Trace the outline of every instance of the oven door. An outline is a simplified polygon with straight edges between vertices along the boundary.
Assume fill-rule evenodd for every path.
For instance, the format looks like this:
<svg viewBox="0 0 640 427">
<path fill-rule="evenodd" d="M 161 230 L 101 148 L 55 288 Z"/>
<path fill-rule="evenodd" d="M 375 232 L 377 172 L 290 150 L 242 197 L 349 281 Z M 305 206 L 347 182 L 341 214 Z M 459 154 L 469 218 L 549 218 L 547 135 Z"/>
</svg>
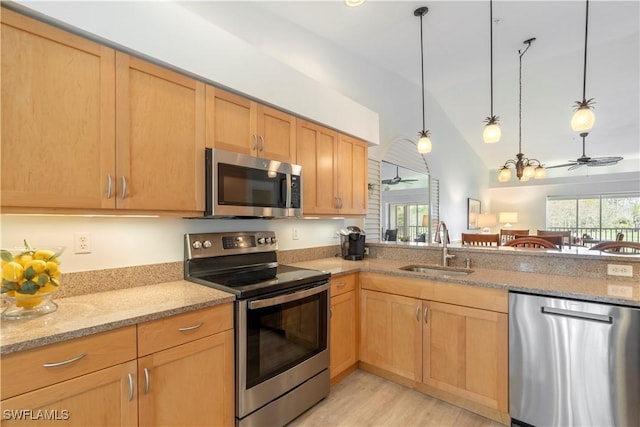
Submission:
<svg viewBox="0 0 640 427">
<path fill-rule="evenodd" d="M 328 281 L 322 281 L 293 292 L 268 297 L 237 301 L 236 322 L 236 349 L 237 353 L 236 378 L 237 397 L 236 402 L 236 417 L 242 418 L 286 393 L 322 371 L 329 368 L 328 339 L 329 287 Z"/>
</svg>

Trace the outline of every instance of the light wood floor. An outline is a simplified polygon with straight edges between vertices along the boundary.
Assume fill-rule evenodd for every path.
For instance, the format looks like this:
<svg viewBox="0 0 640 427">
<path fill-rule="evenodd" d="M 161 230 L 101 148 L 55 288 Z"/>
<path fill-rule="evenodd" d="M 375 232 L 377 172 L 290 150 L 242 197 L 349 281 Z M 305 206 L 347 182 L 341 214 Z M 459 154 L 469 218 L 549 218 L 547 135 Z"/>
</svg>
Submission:
<svg viewBox="0 0 640 427">
<path fill-rule="evenodd" d="M 290 423 L 288 427 L 329 426 L 396 426 L 401 427 L 426 426 L 505 427 L 498 423 L 390 381 L 361 370 L 357 370 L 341 382 L 333 386 L 328 397 Z"/>
</svg>

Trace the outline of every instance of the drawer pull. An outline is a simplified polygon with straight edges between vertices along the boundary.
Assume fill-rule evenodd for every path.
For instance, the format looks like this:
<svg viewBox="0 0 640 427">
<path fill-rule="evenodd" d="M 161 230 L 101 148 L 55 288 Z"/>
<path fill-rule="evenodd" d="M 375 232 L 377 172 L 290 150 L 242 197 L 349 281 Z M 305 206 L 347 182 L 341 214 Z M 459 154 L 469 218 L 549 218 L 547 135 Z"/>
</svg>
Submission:
<svg viewBox="0 0 640 427">
<path fill-rule="evenodd" d="M 201 323 L 192 326 L 186 327 L 181 327 L 180 326 L 179 331 L 183 332 L 197 329 L 203 326 L 205 324 L 201 322 Z"/>
<path fill-rule="evenodd" d="M 145 380 L 145 388 L 144 393 L 147 394 L 148 394 L 150 387 L 150 376 L 148 368 L 144 368 Z"/>
<path fill-rule="evenodd" d="M 346 282 L 339 282 L 341 283 L 337 283 L 336 286 L 338 288 L 340 288 L 346 286 Z"/>
<path fill-rule="evenodd" d="M 128 375 L 129 389 L 130 387 L 129 394 L 129 401 L 132 401 L 134 396 L 134 389 L 133 376 L 130 372 Z"/>
<path fill-rule="evenodd" d="M 87 355 L 85 353 L 81 353 L 81 354 L 77 356 L 67 360 L 58 362 L 46 363 L 43 364 L 43 367 L 48 368 L 57 367 L 67 365 L 75 362 L 81 359 Z"/>
</svg>

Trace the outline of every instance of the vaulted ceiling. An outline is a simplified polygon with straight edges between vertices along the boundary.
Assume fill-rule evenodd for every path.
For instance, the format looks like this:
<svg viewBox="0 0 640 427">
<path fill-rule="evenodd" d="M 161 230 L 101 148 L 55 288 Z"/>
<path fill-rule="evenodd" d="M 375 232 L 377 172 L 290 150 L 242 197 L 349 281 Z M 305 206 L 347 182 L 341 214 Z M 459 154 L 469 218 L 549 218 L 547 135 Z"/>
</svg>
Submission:
<svg viewBox="0 0 640 427">
<path fill-rule="evenodd" d="M 369 0 L 359 7 L 349 9 L 339 0 L 324 1 L 278 1 L 188 2 L 183 5 L 268 51 L 283 38 L 295 39 L 302 34 L 312 34 L 345 54 L 360 58 L 364 63 L 391 72 L 420 88 L 420 25 L 413 12 L 417 7 L 428 6 L 430 11 L 424 18 L 425 91 L 434 98 L 460 133 L 489 169 L 495 169 L 518 152 L 518 50 L 524 47 L 523 41 L 532 37 L 537 38 L 523 60 L 522 107 L 522 150 L 527 156 L 539 159 L 546 165 L 560 164 L 582 155 L 582 140 L 569 126 L 574 101 L 582 98 L 585 22 L 585 1 L 493 1 L 494 57 L 494 113 L 500 117 L 504 137 L 498 144 L 484 144 L 482 140 L 482 121 L 490 112 L 489 1 L 397 1 Z M 590 0 L 586 98 L 595 98 L 596 124 L 586 140 L 587 156 L 622 156 L 626 159 L 618 165 L 609 167 L 613 171 L 640 171 L 640 1 Z M 285 60 L 303 72 L 308 65 L 308 57 L 318 47 L 301 45 L 292 50 L 289 44 L 290 53 Z M 279 37 L 274 38 L 253 23 L 257 21 L 278 25 Z M 437 122 L 426 126 L 437 134 Z M 316 71 L 314 78 L 323 79 Z"/>
</svg>

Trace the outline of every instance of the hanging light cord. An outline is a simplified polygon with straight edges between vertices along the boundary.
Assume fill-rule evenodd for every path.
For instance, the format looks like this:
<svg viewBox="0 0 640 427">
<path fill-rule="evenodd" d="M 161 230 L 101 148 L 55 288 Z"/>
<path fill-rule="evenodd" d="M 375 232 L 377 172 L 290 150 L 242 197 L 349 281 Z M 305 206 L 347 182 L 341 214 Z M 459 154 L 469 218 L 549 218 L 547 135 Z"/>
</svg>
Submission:
<svg viewBox="0 0 640 427">
<path fill-rule="evenodd" d="M 422 125 L 423 123 L 422 129 L 424 132 L 425 128 L 425 107 L 424 84 L 424 54 L 423 49 L 424 51 L 423 44 L 423 13 L 420 16 L 420 37 L 421 59 L 421 74 L 422 96 Z"/>
<path fill-rule="evenodd" d="M 521 145 L 521 141 L 522 125 L 521 127 L 522 119 L 522 57 L 530 47 L 535 38 L 531 38 L 523 42 L 528 46 L 523 50 L 519 50 L 519 110 L 519 153 L 522 153 Z"/>
<path fill-rule="evenodd" d="M 589 4 L 589 0 L 586 0 L 586 8 L 585 31 L 585 41 L 584 56 L 583 79 L 583 103 L 586 99 L 586 80 L 587 58 L 587 48 L 588 26 Z"/>
<path fill-rule="evenodd" d="M 490 97 L 490 117 L 493 117 L 493 9 L 492 0 L 490 0 L 490 92 L 491 90 Z"/>
</svg>

